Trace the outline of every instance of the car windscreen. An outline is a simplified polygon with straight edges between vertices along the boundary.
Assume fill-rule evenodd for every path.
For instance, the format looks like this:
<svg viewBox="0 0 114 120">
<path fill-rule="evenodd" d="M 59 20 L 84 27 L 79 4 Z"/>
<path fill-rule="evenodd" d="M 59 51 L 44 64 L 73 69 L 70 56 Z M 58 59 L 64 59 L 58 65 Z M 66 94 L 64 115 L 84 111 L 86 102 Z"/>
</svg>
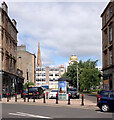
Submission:
<svg viewBox="0 0 114 120">
<path fill-rule="evenodd" d="M 29 92 L 38 92 L 38 88 L 29 88 Z"/>
<path fill-rule="evenodd" d="M 78 91 L 74 88 L 70 88 L 69 91 Z"/>
<path fill-rule="evenodd" d="M 58 92 L 58 90 L 53 90 L 50 92 Z"/>
<path fill-rule="evenodd" d="M 110 92 L 110 98 L 114 98 L 114 92 Z"/>
</svg>

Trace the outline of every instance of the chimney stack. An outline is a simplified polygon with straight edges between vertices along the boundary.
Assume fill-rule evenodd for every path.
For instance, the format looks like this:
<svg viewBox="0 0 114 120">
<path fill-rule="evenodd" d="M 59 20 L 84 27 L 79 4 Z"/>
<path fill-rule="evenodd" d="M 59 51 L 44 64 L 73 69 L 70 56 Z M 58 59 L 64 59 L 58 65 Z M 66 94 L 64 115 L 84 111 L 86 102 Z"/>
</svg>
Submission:
<svg viewBox="0 0 114 120">
<path fill-rule="evenodd" d="M 8 7 L 6 3 L 4 1 L 2 4 L 2 8 L 8 15 Z"/>
</svg>

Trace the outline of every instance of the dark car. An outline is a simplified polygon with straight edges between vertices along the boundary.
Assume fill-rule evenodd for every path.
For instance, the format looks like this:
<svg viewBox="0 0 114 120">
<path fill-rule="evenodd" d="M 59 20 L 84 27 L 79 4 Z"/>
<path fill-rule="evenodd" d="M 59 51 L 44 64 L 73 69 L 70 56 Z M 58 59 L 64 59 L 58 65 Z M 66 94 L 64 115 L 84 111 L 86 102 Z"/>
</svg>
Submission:
<svg viewBox="0 0 114 120">
<path fill-rule="evenodd" d="M 70 94 L 71 98 L 78 98 L 79 100 L 79 96 L 80 96 L 76 88 L 69 88 L 68 90 L 68 94 Z"/>
<path fill-rule="evenodd" d="M 42 98 L 43 96 L 44 91 L 42 87 L 29 87 L 28 90 L 28 97 L 33 98 L 33 97 L 38 98 Z"/>
<path fill-rule="evenodd" d="M 98 101 L 97 105 L 101 110 L 101 111 L 105 112 L 110 111 L 114 111 L 114 91 L 102 91 Z"/>
<path fill-rule="evenodd" d="M 43 96 L 44 91 L 42 87 L 30 87 L 26 90 L 23 90 L 22 96 L 23 98 L 25 94 L 25 97 L 34 98 L 32 97 L 38 98 L 42 98 Z"/>
</svg>

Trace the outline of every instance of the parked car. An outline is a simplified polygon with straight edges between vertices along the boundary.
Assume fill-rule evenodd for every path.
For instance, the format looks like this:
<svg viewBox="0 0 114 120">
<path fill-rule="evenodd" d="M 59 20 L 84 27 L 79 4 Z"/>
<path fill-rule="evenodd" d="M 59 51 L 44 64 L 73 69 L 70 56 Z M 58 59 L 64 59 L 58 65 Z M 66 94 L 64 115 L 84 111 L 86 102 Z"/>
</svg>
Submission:
<svg viewBox="0 0 114 120">
<path fill-rule="evenodd" d="M 28 91 L 28 96 L 31 98 L 33 98 L 34 93 L 35 94 L 35 98 L 38 98 L 36 97 L 40 98 L 44 97 L 43 96 L 44 91 L 42 87 L 29 87 L 28 89 L 29 93 Z"/>
<path fill-rule="evenodd" d="M 56 94 L 58 93 L 58 90 L 52 89 L 50 93 L 49 94 L 49 98 L 56 98 Z"/>
<path fill-rule="evenodd" d="M 26 90 L 22 92 L 25 93 L 25 97 L 34 98 L 32 97 L 38 98 L 42 98 L 43 96 L 44 91 L 42 87 L 30 87 Z M 22 96 L 24 96 L 23 93 Z M 35 95 L 34 96 L 34 94 L 35 94 Z"/>
<path fill-rule="evenodd" d="M 114 109 L 114 91 L 102 91 L 98 101 L 97 105 L 101 110 L 101 111 L 105 112 L 109 111 L 113 111 Z"/>
<path fill-rule="evenodd" d="M 70 94 L 71 98 L 78 98 L 79 100 L 80 95 L 77 90 L 76 88 L 69 88 L 68 90 L 68 94 Z"/>
</svg>

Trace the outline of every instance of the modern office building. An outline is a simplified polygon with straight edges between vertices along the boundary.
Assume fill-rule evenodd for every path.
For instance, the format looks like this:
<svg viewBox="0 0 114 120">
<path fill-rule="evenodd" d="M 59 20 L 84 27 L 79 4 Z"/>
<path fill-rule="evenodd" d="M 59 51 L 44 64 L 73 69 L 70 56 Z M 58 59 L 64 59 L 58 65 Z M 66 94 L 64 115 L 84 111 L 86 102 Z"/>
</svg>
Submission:
<svg viewBox="0 0 114 120">
<path fill-rule="evenodd" d="M 29 81 L 30 82 L 31 82 L 35 83 L 36 79 L 35 81 L 36 77 L 35 75 L 36 75 L 35 60 L 36 57 L 35 54 L 29 53 L 31 52 L 26 51 L 26 46 L 24 45 L 20 45 L 22 46 L 17 46 L 17 68 L 23 71 L 23 77 L 25 78 L 24 83 L 28 82 Z M 28 81 L 27 80 L 27 71 L 28 73 Z"/>
<path fill-rule="evenodd" d="M 102 19 L 102 52 L 103 66 L 102 71 L 103 69 L 103 89 L 106 90 L 114 90 L 114 0 L 113 2 L 109 2 L 108 4 L 101 15 Z"/>
<path fill-rule="evenodd" d="M 0 82 L 0 95 L 3 90 L 4 95 L 5 94 L 6 94 L 10 92 L 11 93 L 18 92 L 18 93 L 21 91 L 15 91 L 19 88 L 20 84 L 22 86 L 24 78 L 22 76 L 20 77 L 18 76 L 17 71 L 17 34 L 18 32 L 16 26 L 16 21 L 13 19 L 11 20 L 8 14 L 8 7 L 4 1 L 2 4 L 2 7 L 0 9 L 0 79 L 1 77 Z"/>
<path fill-rule="evenodd" d="M 36 68 L 36 86 L 49 86 L 49 89 L 58 89 L 58 79 L 65 73 L 65 69 L 63 65 L 59 66 L 61 67 L 40 67 Z"/>
</svg>

